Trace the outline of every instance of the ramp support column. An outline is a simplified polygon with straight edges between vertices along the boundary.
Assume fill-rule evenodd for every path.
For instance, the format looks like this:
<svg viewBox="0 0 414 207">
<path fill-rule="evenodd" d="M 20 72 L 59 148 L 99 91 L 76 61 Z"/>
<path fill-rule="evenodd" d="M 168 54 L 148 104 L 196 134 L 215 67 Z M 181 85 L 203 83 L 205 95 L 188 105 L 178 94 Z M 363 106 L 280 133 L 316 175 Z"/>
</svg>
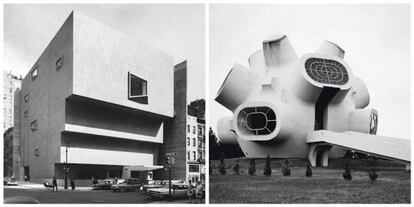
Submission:
<svg viewBox="0 0 414 207">
<path fill-rule="evenodd" d="M 332 147 L 331 145 L 323 143 L 311 143 L 309 149 L 308 158 L 310 163 L 313 167 L 317 166 L 317 161 L 319 158 L 321 162 L 320 163 L 322 167 L 327 167 L 328 165 L 329 151 Z M 320 152 L 319 155 L 321 157 L 318 157 L 318 152 Z"/>
</svg>

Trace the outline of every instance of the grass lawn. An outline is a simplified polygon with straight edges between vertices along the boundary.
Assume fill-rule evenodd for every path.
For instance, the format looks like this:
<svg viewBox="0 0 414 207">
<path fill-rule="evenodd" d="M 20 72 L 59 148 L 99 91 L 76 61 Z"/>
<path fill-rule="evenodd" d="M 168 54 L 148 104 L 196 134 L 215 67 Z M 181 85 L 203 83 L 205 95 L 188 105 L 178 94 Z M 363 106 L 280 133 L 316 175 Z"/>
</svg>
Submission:
<svg viewBox="0 0 414 207">
<path fill-rule="evenodd" d="M 347 181 L 342 178 L 344 160 L 336 160 L 330 161 L 330 167 L 326 168 L 312 168 L 313 176 L 309 178 L 305 177 L 306 163 L 304 160 L 291 160 L 290 164 L 290 168 L 292 172 L 292 176 L 282 176 L 281 167 L 281 161 L 276 160 L 272 160 L 272 175 L 268 177 L 263 175 L 264 159 L 256 160 L 256 176 L 251 176 L 247 174 L 250 159 L 242 158 L 240 161 L 240 167 L 241 175 L 235 175 L 232 169 L 236 159 L 225 159 L 227 175 L 220 175 L 216 167 L 210 177 L 210 203 L 410 203 L 410 172 L 405 170 L 405 166 L 393 162 L 380 160 L 376 161 L 352 160 L 348 162 L 351 169 L 352 177 L 352 181 Z M 378 178 L 374 184 L 369 181 L 367 170 L 374 167 L 377 170 Z M 212 161 L 213 166 L 218 166 L 220 161 Z"/>
</svg>

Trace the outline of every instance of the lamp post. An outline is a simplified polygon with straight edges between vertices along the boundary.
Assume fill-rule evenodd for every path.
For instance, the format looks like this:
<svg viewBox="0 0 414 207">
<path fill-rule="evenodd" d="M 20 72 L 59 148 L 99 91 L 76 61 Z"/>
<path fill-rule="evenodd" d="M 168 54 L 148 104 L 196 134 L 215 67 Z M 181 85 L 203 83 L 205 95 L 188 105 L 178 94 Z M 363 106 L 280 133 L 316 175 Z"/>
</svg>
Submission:
<svg viewBox="0 0 414 207">
<path fill-rule="evenodd" d="M 67 166 L 68 160 L 68 150 L 69 142 L 67 142 L 66 145 L 66 159 L 64 169 L 65 173 L 64 184 L 64 189 L 68 189 L 67 176 L 68 178 L 69 167 Z"/>
</svg>

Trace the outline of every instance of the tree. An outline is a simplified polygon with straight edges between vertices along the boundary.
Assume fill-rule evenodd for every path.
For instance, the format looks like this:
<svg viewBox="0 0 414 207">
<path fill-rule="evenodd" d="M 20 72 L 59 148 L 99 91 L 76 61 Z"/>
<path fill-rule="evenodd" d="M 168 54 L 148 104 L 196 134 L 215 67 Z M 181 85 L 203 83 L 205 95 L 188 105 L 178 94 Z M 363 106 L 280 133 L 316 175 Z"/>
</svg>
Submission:
<svg viewBox="0 0 414 207">
<path fill-rule="evenodd" d="M 345 171 L 343 174 L 343 178 L 346 180 L 352 180 L 352 178 L 350 170 L 348 163 L 347 161 L 345 167 L 344 171 Z"/>
<path fill-rule="evenodd" d="M 249 175 L 255 175 L 256 170 L 255 165 L 255 160 L 256 159 L 252 158 L 251 157 L 250 166 L 248 170 Z"/>
<path fill-rule="evenodd" d="M 270 176 L 272 172 L 270 164 L 271 164 L 271 159 L 268 153 L 266 160 L 265 166 L 263 172 L 264 175 L 269 176 Z"/>
<path fill-rule="evenodd" d="M 200 119 L 204 119 L 205 117 L 205 100 L 203 99 L 196 99 L 196 100 L 191 102 L 187 107 L 188 107 L 188 114 L 192 116 L 194 116 Z"/>
<path fill-rule="evenodd" d="M 375 170 L 376 169 L 372 168 L 369 170 L 369 177 L 371 181 L 371 184 L 375 182 L 378 176 L 378 175 Z"/>
<path fill-rule="evenodd" d="M 226 173 L 225 165 L 224 160 L 224 156 L 223 154 L 220 158 L 220 163 L 219 170 L 220 174 L 225 175 Z"/>
<path fill-rule="evenodd" d="M 240 168 L 239 161 L 237 158 L 236 164 L 233 168 L 233 170 L 236 175 L 240 175 L 239 168 Z"/>
<path fill-rule="evenodd" d="M 210 160 L 218 160 L 220 158 L 221 152 L 220 147 L 219 149 L 219 144 L 218 139 L 215 134 L 211 127 L 209 129 L 209 152 Z"/>
<path fill-rule="evenodd" d="M 306 177 L 311 177 L 312 175 L 312 170 L 310 165 L 308 162 L 306 172 Z"/>
<path fill-rule="evenodd" d="M 282 166 L 282 172 L 283 176 L 290 176 L 291 174 L 291 170 L 289 168 L 289 161 L 287 160 L 285 160 Z"/>
</svg>

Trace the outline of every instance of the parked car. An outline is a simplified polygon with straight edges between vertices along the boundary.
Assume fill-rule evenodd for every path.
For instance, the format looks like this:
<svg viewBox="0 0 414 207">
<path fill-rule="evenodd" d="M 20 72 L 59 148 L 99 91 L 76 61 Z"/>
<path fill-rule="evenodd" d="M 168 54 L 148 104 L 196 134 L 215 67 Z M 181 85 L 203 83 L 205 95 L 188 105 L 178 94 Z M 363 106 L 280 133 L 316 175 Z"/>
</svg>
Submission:
<svg viewBox="0 0 414 207">
<path fill-rule="evenodd" d="M 174 183 L 173 185 L 172 183 L 171 195 L 173 199 L 184 198 L 188 197 L 187 196 L 187 192 L 188 184 L 186 183 Z M 148 189 L 146 194 L 152 198 L 153 199 L 161 199 L 168 198 L 169 196 L 169 189 L 168 185 L 165 187 L 149 189 Z M 195 195 L 195 188 L 193 188 L 193 195 Z"/>
<path fill-rule="evenodd" d="M 92 185 L 92 189 L 95 190 L 111 190 L 111 186 L 113 185 L 115 180 L 113 179 L 106 179 L 102 180 L 97 180 L 97 182 L 96 183 Z"/>
<path fill-rule="evenodd" d="M 4 186 L 16 186 L 18 185 L 17 182 L 14 177 L 10 178 L 4 178 L 4 183 L 3 181 Z"/>
<path fill-rule="evenodd" d="M 124 181 L 117 184 L 113 184 L 111 187 L 111 189 L 113 192 L 120 191 L 118 192 L 133 191 L 138 191 L 141 187 L 142 186 L 142 182 L 138 179 L 133 179 L 133 178 L 131 179 L 125 179 Z"/>
<path fill-rule="evenodd" d="M 148 189 L 159 188 L 163 187 L 167 185 L 168 185 L 168 181 L 158 180 L 152 180 L 148 181 L 148 184 L 142 186 L 144 192 L 145 190 L 145 193 Z"/>
</svg>

